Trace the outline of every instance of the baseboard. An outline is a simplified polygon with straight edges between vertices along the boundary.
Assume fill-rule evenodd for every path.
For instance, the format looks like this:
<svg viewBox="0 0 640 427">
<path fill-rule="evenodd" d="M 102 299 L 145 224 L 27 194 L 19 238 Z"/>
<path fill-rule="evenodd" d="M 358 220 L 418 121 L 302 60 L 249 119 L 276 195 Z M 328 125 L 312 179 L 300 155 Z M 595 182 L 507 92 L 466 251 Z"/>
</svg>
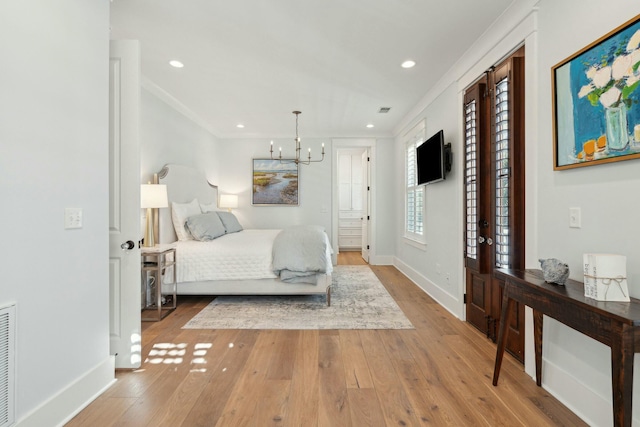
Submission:
<svg viewBox="0 0 640 427">
<path fill-rule="evenodd" d="M 115 356 L 109 356 L 108 358 L 45 402 L 18 421 L 16 427 L 63 426 L 100 395 L 115 382 Z"/>
<path fill-rule="evenodd" d="M 372 265 L 394 265 L 394 256 L 389 255 L 387 256 L 378 256 L 372 257 L 368 262 Z"/>
<path fill-rule="evenodd" d="M 573 376 L 553 363 L 543 360 L 543 371 L 542 387 L 589 425 L 592 426 L 608 426 L 612 425 L 613 414 L 612 409 L 612 400 L 602 396 L 587 387 Z M 634 416 L 632 424 L 637 426 L 637 421 Z"/>
<path fill-rule="evenodd" d="M 397 258 L 394 258 L 393 265 L 443 307 L 459 319 L 462 319 L 464 314 L 464 306 L 461 301 L 457 298 L 444 291 L 420 273 Z"/>
</svg>

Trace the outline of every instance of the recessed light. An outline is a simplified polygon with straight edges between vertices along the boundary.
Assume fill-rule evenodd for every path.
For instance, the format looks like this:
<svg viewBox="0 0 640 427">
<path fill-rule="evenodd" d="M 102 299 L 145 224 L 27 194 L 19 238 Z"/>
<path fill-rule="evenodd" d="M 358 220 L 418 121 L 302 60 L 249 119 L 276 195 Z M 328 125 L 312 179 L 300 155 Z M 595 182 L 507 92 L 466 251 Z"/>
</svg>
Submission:
<svg viewBox="0 0 640 427">
<path fill-rule="evenodd" d="M 243 124 L 237 124 L 236 127 L 241 129 L 245 127 Z"/>
<path fill-rule="evenodd" d="M 416 64 L 416 62 L 412 60 L 406 60 L 400 65 L 404 68 L 411 68 L 415 66 Z"/>
<path fill-rule="evenodd" d="M 370 123 L 365 126 L 368 128 L 373 128 L 374 126 L 374 125 Z"/>
<path fill-rule="evenodd" d="M 169 61 L 169 63 L 170 65 L 176 68 L 183 68 L 184 66 L 185 65 L 181 62 L 177 60 L 173 60 Z"/>
</svg>

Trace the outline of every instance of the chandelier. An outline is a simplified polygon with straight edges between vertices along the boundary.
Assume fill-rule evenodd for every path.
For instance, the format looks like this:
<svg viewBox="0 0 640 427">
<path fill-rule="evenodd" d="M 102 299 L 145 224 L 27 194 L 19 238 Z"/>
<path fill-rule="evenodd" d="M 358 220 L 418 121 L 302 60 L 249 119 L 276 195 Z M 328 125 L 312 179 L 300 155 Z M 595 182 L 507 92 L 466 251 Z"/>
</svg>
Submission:
<svg viewBox="0 0 640 427">
<path fill-rule="evenodd" d="M 311 148 L 308 149 L 308 154 L 307 159 L 301 159 L 301 150 L 300 139 L 298 135 L 298 117 L 301 113 L 301 111 L 294 111 L 292 112 L 296 117 L 296 126 L 295 149 L 295 159 L 282 159 L 282 147 L 279 148 L 279 156 L 274 159 L 273 152 L 273 141 L 271 141 L 270 153 L 272 160 L 280 160 L 281 163 L 291 163 L 308 165 L 315 162 L 320 162 L 324 160 L 325 153 L 324 148 L 324 143 L 322 143 L 322 150 L 321 154 L 322 156 L 320 159 L 312 160 L 311 155 Z"/>
</svg>

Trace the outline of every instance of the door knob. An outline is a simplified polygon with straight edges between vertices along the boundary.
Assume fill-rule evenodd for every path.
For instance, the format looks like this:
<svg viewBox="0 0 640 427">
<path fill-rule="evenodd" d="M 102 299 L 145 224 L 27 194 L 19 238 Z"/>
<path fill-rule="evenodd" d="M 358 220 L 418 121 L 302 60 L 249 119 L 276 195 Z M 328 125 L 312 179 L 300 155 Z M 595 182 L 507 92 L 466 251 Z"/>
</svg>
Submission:
<svg viewBox="0 0 640 427">
<path fill-rule="evenodd" d="M 135 247 L 135 243 L 133 241 L 129 240 L 121 244 L 121 249 L 124 250 L 130 250 L 134 248 Z"/>
<path fill-rule="evenodd" d="M 489 246 L 491 246 L 493 244 L 493 240 L 491 238 L 487 238 L 487 240 L 486 241 Z"/>
<path fill-rule="evenodd" d="M 478 242 L 481 244 L 485 242 L 485 238 L 483 236 L 479 236 L 478 238 Z"/>
</svg>

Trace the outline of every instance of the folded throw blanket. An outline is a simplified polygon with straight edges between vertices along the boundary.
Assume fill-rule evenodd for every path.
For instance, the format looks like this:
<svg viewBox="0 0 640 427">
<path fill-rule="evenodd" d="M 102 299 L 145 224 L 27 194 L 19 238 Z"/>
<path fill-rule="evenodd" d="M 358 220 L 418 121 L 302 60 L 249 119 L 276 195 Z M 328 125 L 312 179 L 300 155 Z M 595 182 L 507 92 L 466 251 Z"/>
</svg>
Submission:
<svg viewBox="0 0 640 427">
<path fill-rule="evenodd" d="M 310 283 L 315 283 L 313 275 L 320 273 L 327 273 L 327 267 L 332 262 L 326 258 L 330 252 L 328 238 L 323 228 L 319 226 L 294 226 L 283 230 L 276 236 L 273 246 L 273 266 L 274 272 L 283 282 L 297 283 L 301 282 Z"/>
</svg>

